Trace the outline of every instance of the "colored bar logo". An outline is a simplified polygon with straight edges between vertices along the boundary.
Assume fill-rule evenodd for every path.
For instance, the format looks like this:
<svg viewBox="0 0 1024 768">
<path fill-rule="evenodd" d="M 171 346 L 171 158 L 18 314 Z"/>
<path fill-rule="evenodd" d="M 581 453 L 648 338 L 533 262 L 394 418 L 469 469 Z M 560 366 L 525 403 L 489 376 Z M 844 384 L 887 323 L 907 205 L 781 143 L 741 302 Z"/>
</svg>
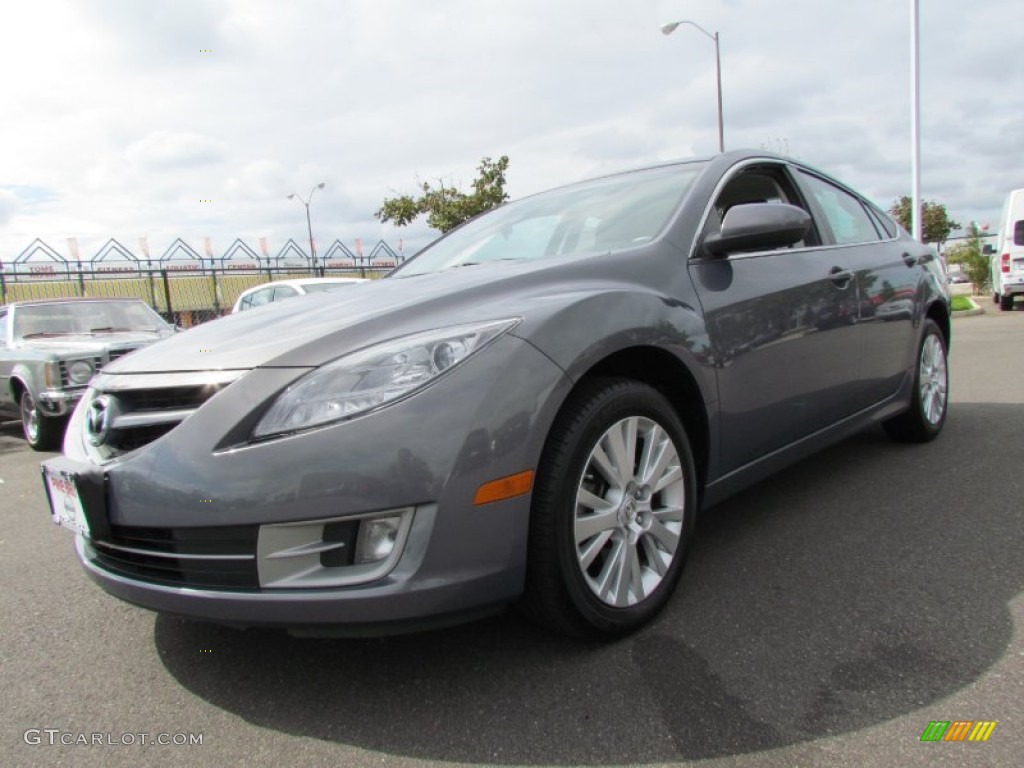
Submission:
<svg viewBox="0 0 1024 768">
<path fill-rule="evenodd" d="M 939 741 L 956 742 L 970 741 L 977 742 L 984 742 L 988 740 L 997 725 L 997 721 L 930 721 L 920 738 L 920 741 L 935 742 Z"/>
</svg>

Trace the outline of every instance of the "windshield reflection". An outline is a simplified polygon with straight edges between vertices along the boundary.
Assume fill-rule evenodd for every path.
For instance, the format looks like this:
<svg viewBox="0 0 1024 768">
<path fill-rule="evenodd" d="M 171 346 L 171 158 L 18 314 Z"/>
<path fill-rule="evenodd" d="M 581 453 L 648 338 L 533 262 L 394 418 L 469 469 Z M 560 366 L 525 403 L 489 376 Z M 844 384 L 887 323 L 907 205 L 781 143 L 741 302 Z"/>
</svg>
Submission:
<svg viewBox="0 0 1024 768">
<path fill-rule="evenodd" d="M 614 251 L 641 245 L 654 239 L 661 231 L 705 165 L 701 163 L 687 163 L 602 178 L 546 192 L 501 206 L 474 219 L 437 241 L 393 273 L 394 278 L 500 261 L 547 258 Z"/>
</svg>

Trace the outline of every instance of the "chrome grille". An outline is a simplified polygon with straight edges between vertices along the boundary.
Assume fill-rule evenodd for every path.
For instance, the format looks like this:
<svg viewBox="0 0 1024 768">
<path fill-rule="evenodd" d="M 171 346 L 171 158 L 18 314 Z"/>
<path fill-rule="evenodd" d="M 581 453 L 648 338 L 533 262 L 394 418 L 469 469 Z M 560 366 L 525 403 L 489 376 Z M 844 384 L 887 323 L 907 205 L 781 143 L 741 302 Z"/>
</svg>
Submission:
<svg viewBox="0 0 1024 768">
<path fill-rule="evenodd" d="M 73 386 L 70 380 L 69 369 L 70 364 L 79 361 L 87 361 L 92 367 L 94 372 L 100 370 L 106 365 L 138 349 L 139 345 L 134 346 L 107 350 L 106 359 L 102 356 L 92 356 L 80 357 L 59 361 L 59 370 L 61 385 L 65 388 Z"/>
<path fill-rule="evenodd" d="M 89 396 L 82 406 L 86 411 L 84 436 L 87 449 L 95 459 L 103 462 L 142 447 L 158 439 L 189 417 L 209 399 L 240 375 L 241 371 L 208 373 L 199 372 L 129 375 L 101 374 L 93 380 Z"/>
<path fill-rule="evenodd" d="M 117 397 L 126 409 L 132 412 L 150 412 L 188 410 L 195 410 L 213 394 L 208 387 L 194 386 L 192 387 L 171 387 L 163 389 L 151 389 L 125 390 L 117 393 Z"/>
<path fill-rule="evenodd" d="M 135 351 L 139 347 L 130 347 L 128 348 L 108 350 L 108 358 L 107 363 L 109 364 L 131 352 Z"/>
</svg>

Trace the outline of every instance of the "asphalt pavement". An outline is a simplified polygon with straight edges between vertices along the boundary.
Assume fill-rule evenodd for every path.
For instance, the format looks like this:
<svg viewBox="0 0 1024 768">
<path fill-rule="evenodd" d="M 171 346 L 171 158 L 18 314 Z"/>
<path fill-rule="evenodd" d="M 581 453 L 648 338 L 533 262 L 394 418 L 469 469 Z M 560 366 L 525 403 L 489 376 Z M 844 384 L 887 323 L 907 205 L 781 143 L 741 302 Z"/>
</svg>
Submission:
<svg viewBox="0 0 1024 768">
<path fill-rule="evenodd" d="M 396 766 L 460 763 L 511 765 L 699 764 L 717 766 L 1018 766 L 1024 752 L 1024 317 L 1024 308 L 955 319 L 951 363 L 951 409 L 943 436 L 926 446 L 895 445 L 877 429 L 861 434 L 750 489 L 702 516 L 683 582 L 664 614 L 641 633 L 610 645 L 586 644 L 551 636 L 510 613 L 455 629 L 377 640 L 296 639 L 278 631 L 227 629 L 149 613 L 109 598 L 86 578 L 74 558 L 71 535 L 49 523 L 36 455 L 24 446 L 17 423 L 0 426 L 0 700 L 4 766 L 186 766 L 271 765 Z M 996 721 L 988 742 L 921 742 L 930 721 Z M 163 741 L 202 740 L 202 744 L 150 744 L 163 734 Z"/>
</svg>

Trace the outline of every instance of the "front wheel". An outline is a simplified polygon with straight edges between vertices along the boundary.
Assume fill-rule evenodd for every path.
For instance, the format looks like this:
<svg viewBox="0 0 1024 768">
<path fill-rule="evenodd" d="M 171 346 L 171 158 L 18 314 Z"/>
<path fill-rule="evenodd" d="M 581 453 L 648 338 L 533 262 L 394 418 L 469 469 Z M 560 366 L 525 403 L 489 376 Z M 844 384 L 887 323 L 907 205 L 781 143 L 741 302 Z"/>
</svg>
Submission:
<svg viewBox="0 0 1024 768">
<path fill-rule="evenodd" d="M 64 435 L 65 419 L 61 418 L 48 417 L 42 414 L 30 393 L 27 389 L 22 392 L 20 400 L 20 406 L 23 434 L 30 447 L 38 451 L 46 451 L 58 449 Z"/>
<path fill-rule="evenodd" d="M 948 406 L 948 378 L 947 351 L 945 338 L 936 322 L 928 318 L 924 325 L 924 332 L 918 350 L 914 388 L 911 406 L 906 412 L 885 422 L 883 426 L 890 437 L 900 442 L 926 442 L 935 438 L 943 428 Z"/>
<path fill-rule="evenodd" d="M 690 444 L 681 421 L 666 398 L 648 385 L 626 379 L 600 379 L 584 383 L 565 405 L 549 435 L 538 470 L 532 505 L 526 593 L 522 604 L 528 614 L 551 629 L 574 636 L 608 638 L 623 635 L 650 621 L 665 605 L 681 575 L 695 519 L 697 500 L 696 477 Z"/>
</svg>

